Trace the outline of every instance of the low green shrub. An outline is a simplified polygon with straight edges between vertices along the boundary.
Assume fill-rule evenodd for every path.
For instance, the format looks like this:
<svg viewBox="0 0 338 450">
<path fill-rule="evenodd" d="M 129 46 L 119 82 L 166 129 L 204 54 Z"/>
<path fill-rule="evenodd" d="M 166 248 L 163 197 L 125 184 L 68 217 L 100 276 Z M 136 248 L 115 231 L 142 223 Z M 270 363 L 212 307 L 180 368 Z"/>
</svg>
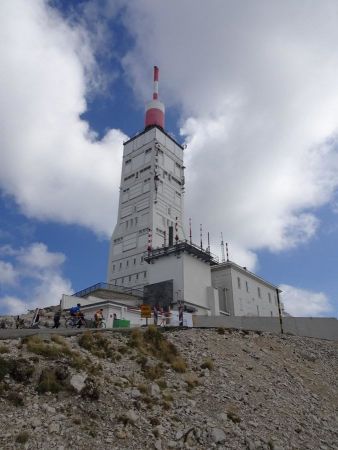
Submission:
<svg viewBox="0 0 338 450">
<path fill-rule="evenodd" d="M 30 436 L 30 435 L 27 431 L 23 431 L 19 433 L 16 438 L 16 442 L 20 444 L 24 444 L 29 440 Z"/>
<path fill-rule="evenodd" d="M 214 366 L 214 363 L 212 359 L 211 358 L 207 358 L 201 365 L 202 370 L 203 369 L 206 369 L 213 370 Z"/>
<path fill-rule="evenodd" d="M 57 393 L 64 389 L 64 386 L 61 381 L 62 380 L 58 380 L 57 377 L 55 370 L 51 369 L 44 369 L 42 372 L 36 389 L 39 394 L 43 394 L 47 392 L 56 393 Z"/>
</svg>

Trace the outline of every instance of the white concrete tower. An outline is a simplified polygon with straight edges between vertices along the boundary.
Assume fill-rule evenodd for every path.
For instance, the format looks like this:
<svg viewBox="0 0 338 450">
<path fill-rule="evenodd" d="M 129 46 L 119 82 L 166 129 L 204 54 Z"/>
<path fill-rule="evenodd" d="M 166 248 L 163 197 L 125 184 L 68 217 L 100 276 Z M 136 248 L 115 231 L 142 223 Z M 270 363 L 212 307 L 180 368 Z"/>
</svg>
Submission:
<svg viewBox="0 0 338 450">
<path fill-rule="evenodd" d="M 123 157 L 118 216 L 117 222 L 111 239 L 108 269 L 108 283 L 119 286 L 141 288 L 148 283 L 148 275 L 149 265 L 144 262 L 144 257 L 150 247 L 154 249 L 169 245 L 169 227 L 173 227 L 174 242 L 185 239 L 182 223 L 183 210 L 184 177 L 183 154 L 183 147 L 164 131 L 164 105 L 158 100 L 158 82 L 159 68 L 154 66 L 154 86 L 153 99 L 146 107 L 145 130 L 124 143 Z"/>
</svg>

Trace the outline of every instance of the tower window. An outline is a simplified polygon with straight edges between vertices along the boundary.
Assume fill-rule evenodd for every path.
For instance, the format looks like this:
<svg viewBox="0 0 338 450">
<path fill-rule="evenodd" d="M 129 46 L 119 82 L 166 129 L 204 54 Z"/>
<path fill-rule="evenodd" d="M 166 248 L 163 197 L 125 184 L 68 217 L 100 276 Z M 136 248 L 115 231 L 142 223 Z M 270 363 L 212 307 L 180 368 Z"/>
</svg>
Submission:
<svg viewBox="0 0 338 450">
<path fill-rule="evenodd" d="M 272 294 L 268 293 L 268 298 L 270 305 L 271 303 L 271 295 Z"/>
<path fill-rule="evenodd" d="M 237 277 L 237 282 L 239 290 L 241 287 L 241 282 L 240 277 Z"/>
<path fill-rule="evenodd" d="M 249 288 L 247 280 L 246 283 L 246 291 L 249 292 Z"/>
<path fill-rule="evenodd" d="M 115 270 L 115 263 L 112 268 L 113 273 Z"/>
<path fill-rule="evenodd" d="M 119 267 L 120 270 L 122 267 L 122 262 L 120 262 Z"/>
<path fill-rule="evenodd" d="M 261 298 L 261 290 L 259 286 L 257 289 L 258 293 L 258 297 Z"/>
<path fill-rule="evenodd" d="M 127 260 L 126 263 L 126 267 L 130 266 L 129 265 L 129 260 Z"/>
<path fill-rule="evenodd" d="M 135 257 L 133 261 L 134 265 L 136 265 L 136 259 Z"/>
</svg>

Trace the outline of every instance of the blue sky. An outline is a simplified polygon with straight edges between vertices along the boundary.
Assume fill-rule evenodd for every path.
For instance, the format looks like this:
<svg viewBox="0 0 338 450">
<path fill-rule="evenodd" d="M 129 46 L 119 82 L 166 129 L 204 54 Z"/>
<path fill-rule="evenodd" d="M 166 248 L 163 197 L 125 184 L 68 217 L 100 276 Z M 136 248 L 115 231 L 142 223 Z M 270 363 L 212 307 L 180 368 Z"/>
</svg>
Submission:
<svg viewBox="0 0 338 450">
<path fill-rule="evenodd" d="M 21 312 L 31 307 L 57 303 L 62 293 L 73 292 L 106 279 L 109 238 L 116 220 L 122 142 L 143 129 L 144 105 L 151 95 L 152 65 L 160 65 L 160 95 L 166 106 L 166 129 L 187 146 L 185 159 L 187 168 L 186 227 L 191 216 L 196 241 L 200 222 L 210 232 L 213 251 L 220 254 L 220 232 L 229 243 L 231 259 L 281 287 L 285 292 L 283 298 L 287 310 L 294 315 L 337 316 L 338 160 L 336 140 L 338 119 L 338 70 L 336 2 L 326 1 L 317 6 L 306 2 L 253 2 L 249 5 L 215 0 L 211 6 L 201 1 L 171 2 L 107 0 L 83 1 L 4 0 L 0 5 L 1 29 L 0 57 L 4 68 L 0 90 L 0 115 L 3 131 L 0 142 L 0 313 Z"/>
</svg>

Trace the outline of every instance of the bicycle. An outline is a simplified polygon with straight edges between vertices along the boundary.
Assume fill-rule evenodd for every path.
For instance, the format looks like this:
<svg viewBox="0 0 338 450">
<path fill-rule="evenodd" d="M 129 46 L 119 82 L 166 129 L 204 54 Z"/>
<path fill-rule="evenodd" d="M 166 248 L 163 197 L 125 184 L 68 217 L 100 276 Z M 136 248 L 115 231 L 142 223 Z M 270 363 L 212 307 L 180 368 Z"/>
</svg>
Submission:
<svg viewBox="0 0 338 450">
<path fill-rule="evenodd" d="M 70 317 L 66 319 L 65 324 L 66 328 L 79 328 L 82 326 L 87 327 L 87 322 L 85 318 L 80 316 L 81 317 Z"/>
<path fill-rule="evenodd" d="M 99 319 L 96 323 L 95 321 L 95 328 L 100 329 L 106 328 L 106 322 L 104 318 L 101 318 L 103 319 Z"/>
</svg>

